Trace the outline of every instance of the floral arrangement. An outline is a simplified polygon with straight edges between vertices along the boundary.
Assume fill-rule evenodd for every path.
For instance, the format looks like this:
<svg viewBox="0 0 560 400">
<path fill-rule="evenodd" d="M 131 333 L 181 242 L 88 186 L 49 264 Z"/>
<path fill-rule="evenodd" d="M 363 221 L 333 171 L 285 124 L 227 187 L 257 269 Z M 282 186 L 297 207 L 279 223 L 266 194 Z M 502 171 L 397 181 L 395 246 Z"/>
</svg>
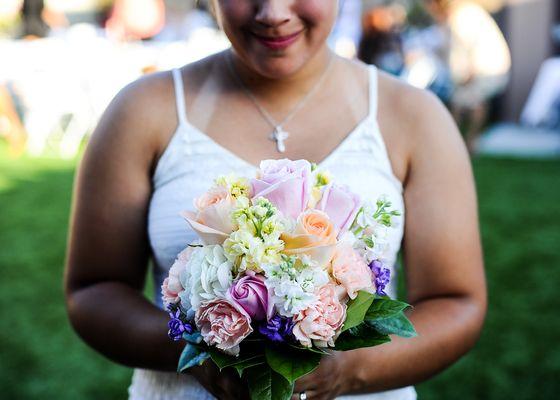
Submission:
<svg viewBox="0 0 560 400">
<path fill-rule="evenodd" d="M 246 379 L 253 399 L 289 399 L 296 379 L 314 370 L 322 357 L 333 350 L 342 351 L 377 345 L 390 341 L 389 333 L 409 337 L 416 335 L 413 327 L 403 312 L 408 304 L 388 298 L 385 289 L 390 279 L 390 270 L 383 265 L 389 248 L 387 237 L 389 230 L 398 222 L 399 212 L 391 209 L 391 202 L 383 197 L 372 203 L 363 202 L 345 186 L 332 181 L 330 175 L 307 160 L 262 160 L 255 179 L 231 175 L 219 177 L 205 194 L 194 200 L 195 211 L 181 213 L 201 240 L 188 245 L 178 256 L 162 286 L 163 301 L 171 317 L 168 334 L 174 340 L 186 340 L 186 346 L 179 360 L 178 371 L 182 372 L 211 358 L 220 368 L 233 367 Z M 266 386 L 261 382 L 274 382 Z"/>
</svg>

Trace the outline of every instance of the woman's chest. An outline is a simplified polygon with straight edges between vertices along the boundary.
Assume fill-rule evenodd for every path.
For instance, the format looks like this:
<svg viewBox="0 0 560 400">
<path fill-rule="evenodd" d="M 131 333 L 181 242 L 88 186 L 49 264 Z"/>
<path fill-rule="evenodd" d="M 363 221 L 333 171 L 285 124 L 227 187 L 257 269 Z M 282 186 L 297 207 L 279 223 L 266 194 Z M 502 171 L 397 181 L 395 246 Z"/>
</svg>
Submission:
<svg viewBox="0 0 560 400">
<path fill-rule="evenodd" d="M 196 239 L 196 235 L 180 215 L 181 211 L 193 209 L 193 200 L 208 190 L 215 178 L 221 175 L 233 173 L 251 178 L 255 173 L 255 168 L 232 153 L 195 131 L 190 131 L 189 140 L 181 135 L 176 137 L 158 164 L 154 178 L 154 191 L 151 199 L 148 218 L 148 233 L 157 268 L 163 271 L 167 271 L 178 253 L 189 243 Z M 375 141 L 366 141 L 358 131 L 336 149 L 319 167 L 329 172 L 335 181 L 347 185 L 365 201 L 375 202 L 382 195 L 388 197 L 396 208 L 403 212 L 404 208 L 400 183 L 392 174 L 387 160 L 382 157 L 383 153 L 377 150 Z M 392 234 L 394 254 L 398 251 L 402 234 L 402 226 Z"/>
</svg>

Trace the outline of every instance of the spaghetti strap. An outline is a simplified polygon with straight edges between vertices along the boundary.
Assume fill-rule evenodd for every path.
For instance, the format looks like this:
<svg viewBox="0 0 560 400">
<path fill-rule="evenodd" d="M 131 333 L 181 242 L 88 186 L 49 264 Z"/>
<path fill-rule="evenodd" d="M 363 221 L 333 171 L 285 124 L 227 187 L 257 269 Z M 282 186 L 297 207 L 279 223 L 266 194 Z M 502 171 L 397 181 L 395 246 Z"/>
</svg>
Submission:
<svg viewBox="0 0 560 400">
<path fill-rule="evenodd" d="M 183 82 L 180 69 L 173 69 L 172 72 L 174 83 L 176 103 L 178 120 L 181 127 L 187 125 L 187 121 L 185 101 L 184 88 Z"/>
<path fill-rule="evenodd" d="M 374 65 L 370 65 L 369 68 L 369 115 L 377 119 L 378 90 L 378 73 L 377 69 Z"/>
</svg>

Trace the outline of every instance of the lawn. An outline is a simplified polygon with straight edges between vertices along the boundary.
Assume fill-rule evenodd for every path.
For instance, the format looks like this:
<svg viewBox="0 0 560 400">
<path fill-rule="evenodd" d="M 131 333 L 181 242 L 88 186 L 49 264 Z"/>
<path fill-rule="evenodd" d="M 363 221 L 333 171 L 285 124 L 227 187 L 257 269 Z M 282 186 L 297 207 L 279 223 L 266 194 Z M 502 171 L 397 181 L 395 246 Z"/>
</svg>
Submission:
<svg viewBox="0 0 560 400">
<path fill-rule="evenodd" d="M 421 399 L 556 399 L 560 390 L 560 348 L 558 344 L 560 299 L 557 288 L 560 282 L 560 161 L 479 158 L 474 163 L 480 202 L 481 225 L 490 295 L 490 308 L 484 332 L 474 351 L 448 370 L 417 388 Z M 0 394 L 5 399 L 98 399 L 125 398 L 131 371 L 113 364 L 88 348 L 74 335 L 67 321 L 63 304 L 62 277 L 68 217 L 75 162 L 44 159 L 9 160 L 0 146 L 0 268 L 2 275 L 0 282 L 0 346 L 2 353 L 0 365 Z"/>
</svg>

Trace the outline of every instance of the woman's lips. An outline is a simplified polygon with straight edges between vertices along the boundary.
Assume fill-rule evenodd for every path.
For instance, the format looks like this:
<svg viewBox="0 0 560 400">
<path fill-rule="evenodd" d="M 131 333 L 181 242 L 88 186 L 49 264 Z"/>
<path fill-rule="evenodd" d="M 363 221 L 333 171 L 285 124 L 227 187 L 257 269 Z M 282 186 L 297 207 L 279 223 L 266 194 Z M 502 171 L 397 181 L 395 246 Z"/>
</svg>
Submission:
<svg viewBox="0 0 560 400">
<path fill-rule="evenodd" d="M 282 36 L 263 36 L 253 33 L 253 36 L 262 44 L 266 47 L 275 50 L 280 50 L 284 49 L 288 47 L 296 41 L 299 36 L 303 31 L 299 31 L 290 35 Z"/>
</svg>

